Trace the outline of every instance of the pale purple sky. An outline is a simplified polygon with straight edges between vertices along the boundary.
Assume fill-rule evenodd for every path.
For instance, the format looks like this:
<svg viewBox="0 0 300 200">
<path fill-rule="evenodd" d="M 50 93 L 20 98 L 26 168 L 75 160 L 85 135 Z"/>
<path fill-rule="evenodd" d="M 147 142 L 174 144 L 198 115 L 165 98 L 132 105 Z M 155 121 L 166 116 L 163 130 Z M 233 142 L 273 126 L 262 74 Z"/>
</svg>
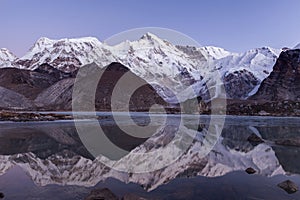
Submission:
<svg viewBox="0 0 300 200">
<path fill-rule="evenodd" d="M 22 56 L 34 43 L 37 39 L 43 36 L 55 39 L 89 36 L 97 37 L 101 41 L 115 34 L 129 29 L 152 26 L 173 29 L 191 37 L 203 45 L 212 45 L 222 47 L 233 52 L 241 52 L 255 47 L 268 46 L 279 48 L 285 46 L 292 47 L 300 42 L 300 0 L 194 0 L 177 1 L 171 0 L 67 0 L 0 0 L 0 48 L 8 48 L 18 56 Z"/>
</svg>

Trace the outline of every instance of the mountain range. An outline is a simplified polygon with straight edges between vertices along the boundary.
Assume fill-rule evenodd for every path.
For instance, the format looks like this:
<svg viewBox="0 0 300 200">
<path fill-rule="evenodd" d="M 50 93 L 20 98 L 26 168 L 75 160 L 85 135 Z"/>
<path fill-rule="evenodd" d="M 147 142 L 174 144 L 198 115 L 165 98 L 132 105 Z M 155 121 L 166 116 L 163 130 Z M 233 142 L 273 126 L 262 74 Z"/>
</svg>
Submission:
<svg viewBox="0 0 300 200">
<path fill-rule="evenodd" d="M 269 99 L 273 101 L 290 100 L 294 102 L 299 101 L 298 92 L 299 60 L 299 51 L 291 49 L 282 50 L 265 47 L 253 49 L 243 53 L 233 53 L 221 48 L 210 46 L 203 47 L 181 46 L 175 45 L 150 33 L 146 34 L 136 41 L 126 41 L 113 46 L 100 42 L 97 38 L 88 37 L 84 38 L 52 40 L 47 38 L 40 38 L 23 57 L 18 58 L 7 49 L 0 49 L 0 65 L 1 69 L 0 78 L 0 95 L 11 100 L 15 98 L 23 100 L 15 104 L 9 105 L 1 100 L 0 107 L 13 108 L 34 108 L 42 106 L 47 110 L 51 107 L 45 106 L 52 104 L 51 109 L 71 109 L 60 105 L 53 106 L 53 99 L 41 100 L 49 95 L 59 93 L 72 85 L 71 80 L 75 78 L 78 71 L 81 67 L 93 63 L 103 69 L 113 63 L 119 63 L 119 66 L 126 67 L 132 73 L 147 82 L 166 103 L 174 105 L 199 96 L 206 103 L 219 98 L 227 98 L 229 103 L 235 105 L 247 102 L 259 102 L 263 99 Z M 266 92 L 261 96 L 262 90 L 271 91 L 273 96 L 278 91 L 282 91 L 278 95 L 284 98 L 268 98 L 271 94 Z M 291 85 L 295 85 L 290 92 L 284 93 Z M 289 72 L 281 74 L 281 69 Z M 220 77 L 221 82 L 216 81 L 216 77 Z M 55 104 L 67 103 L 60 101 Z M 281 75 L 275 77 L 276 72 Z M 222 92 L 222 86 L 226 92 Z M 269 90 L 268 87 L 274 87 Z M 290 71 L 292 76 L 289 76 Z"/>
</svg>

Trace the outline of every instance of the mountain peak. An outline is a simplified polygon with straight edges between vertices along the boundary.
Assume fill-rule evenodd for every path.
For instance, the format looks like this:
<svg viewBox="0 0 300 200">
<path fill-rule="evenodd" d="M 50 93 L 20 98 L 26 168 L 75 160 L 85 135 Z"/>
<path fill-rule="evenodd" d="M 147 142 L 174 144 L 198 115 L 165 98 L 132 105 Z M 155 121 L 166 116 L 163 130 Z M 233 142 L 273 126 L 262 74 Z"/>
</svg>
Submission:
<svg viewBox="0 0 300 200">
<path fill-rule="evenodd" d="M 161 39 L 159 37 L 152 33 L 148 32 L 143 35 L 142 36 L 140 39 L 151 39 L 149 40 L 156 39 Z"/>
<path fill-rule="evenodd" d="M 0 48 L 0 61 L 14 61 L 16 59 L 18 58 L 11 52 L 11 51 L 6 48 Z"/>
<path fill-rule="evenodd" d="M 40 45 L 45 45 L 53 43 L 53 40 L 50 39 L 46 37 L 42 37 L 40 38 L 36 41 L 35 45 L 42 46 Z"/>
<path fill-rule="evenodd" d="M 52 41 L 52 39 L 45 37 L 41 37 L 36 41 L 39 42 L 47 42 L 48 40 L 48 42 Z"/>
<path fill-rule="evenodd" d="M 2 52 L 5 52 L 10 51 L 6 48 L 0 48 L 1 53 Z"/>
<path fill-rule="evenodd" d="M 157 42 L 161 44 L 167 45 L 165 44 L 170 44 L 169 42 L 164 39 L 163 39 L 152 33 L 148 32 L 144 34 L 139 40 L 140 41 L 144 41 Z"/>
</svg>

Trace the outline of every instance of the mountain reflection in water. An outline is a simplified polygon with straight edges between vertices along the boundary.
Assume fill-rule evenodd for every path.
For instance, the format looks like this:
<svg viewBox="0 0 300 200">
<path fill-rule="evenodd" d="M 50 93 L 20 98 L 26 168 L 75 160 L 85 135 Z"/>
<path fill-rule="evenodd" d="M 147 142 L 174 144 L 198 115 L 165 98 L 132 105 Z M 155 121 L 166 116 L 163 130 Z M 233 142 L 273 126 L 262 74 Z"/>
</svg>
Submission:
<svg viewBox="0 0 300 200">
<path fill-rule="evenodd" d="M 11 190 L 17 183 L 11 185 L 11 189 L 7 188 L 7 181 L 16 174 L 20 174 L 24 171 L 34 184 L 29 184 L 31 189 L 43 186 L 45 191 L 57 191 L 59 187 L 70 188 L 74 187 L 78 195 L 78 199 L 82 198 L 79 194 L 87 193 L 87 187 L 101 186 L 112 187 L 122 195 L 122 187 L 148 197 L 154 196 L 158 198 L 162 197 L 173 199 L 165 194 L 177 194 L 178 199 L 185 194 L 192 198 L 200 197 L 196 190 L 206 189 L 208 196 L 214 194 L 215 199 L 222 199 L 220 196 L 235 199 L 239 193 L 244 193 L 246 199 L 267 197 L 263 195 L 272 195 L 276 198 L 286 199 L 299 197 L 298 193 L 291 195 L 287 195 L 276 187 L 277 182 L 288 175 L 291 180 L 300 174 L 300 136 L 300 118 L 245 117 L 227 116 L 224 128 L 213 149 L 207 156 L 203 157 L 200 152 L 203 145 L 203 141 L 210 119 L 207 115 L 200 118 L 193 116 L 184 116 L 184 133 L 195 136 L 191 144 L 182 155 L 164 168 L 146 173 L 129 173 L 115 170 L 103 164 L 100 158 L 92 156 L 81 142 L 73 122 L 56 122 L 14 123 L 4 122 L 0 124 L 0 176 L 0 188 L 7 189 L 7 193 L 16 195 L 17 191 Z M 120 145 L 130 149 L 126 159 L 120 158 L 115 164 L 121 166 L 136 159 L 134 152 L 144 153 L 154 150 L 158 153 L 157 157 L 150 157 L 145 161 L 155 163 L 167 156 L 165 148 L 174 139 L 179 116 L 170 116 L 166 124 L 161 127 L 159 116 L 157 116 L 157 132 L 150 139 L 132 140 L 120 134 L 120 130 L 109 116 L 98 121 L 107 134 Z M 147 125 L 149 118 L 145 116 L 133 116 L 134 122 L 142 126 Z M 252 143 L 248 137 L 254 134 L 263 139 L 264 143 Z M 258 175 L 248 175 L 242 171 L 249 167 L 253 168 Z M 256 189 L 257 193 L 251 194 L 250 189 L 259 187 L 265 188 L 268 193 Z M 219 188 L 220 194 L 211 193 L 213 185 Z M 250 181 L 246 184 L 237 184 L 241 181 L 239 177 L 243 177 L 243 181 Z M 124 121 L 123 126 L 132 126 L 131 122 Z M 16 176 L 16 183 L 18 177 L 24 177 L 25 175 Z M 80 123 L 89 124 L 88 120 Z M 145 190 L 136 186 L 141 185 Z M 217 177 L 212 180 L 208 177 Z M 122 185 L 122 183 L 131 183 Z M 27 182 L 31 182 L 25 178 Z"/>
</svg>

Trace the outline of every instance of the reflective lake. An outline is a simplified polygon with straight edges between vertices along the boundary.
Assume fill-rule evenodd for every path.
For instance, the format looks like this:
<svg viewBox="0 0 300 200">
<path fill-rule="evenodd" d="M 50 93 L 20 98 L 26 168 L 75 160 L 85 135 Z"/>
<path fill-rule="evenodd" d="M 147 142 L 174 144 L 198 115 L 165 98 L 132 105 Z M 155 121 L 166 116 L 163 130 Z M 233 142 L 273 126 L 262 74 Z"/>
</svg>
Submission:
<svg viewBox="0 0 300 200">
<path fill-rule="evenodd" d="M 6 199 L 85 199 L 94 188 L 107 188 L 120 198 L 126 194 L 134 194 L 147 199 L 278 199 L 300 199 L 300 193 L 289 194 L 276 185 L 288 179 L 300 185 L 300 118 L 250 117 L 226 116 L 224 127 L 221 116 L 200 116 L 186 115 L 182 116 L 172 115 L 150 115 L 139 113 L 132 113 L 130 119 L 120 113 L 114 118 L 108 113 L 97 113 L 99 118 L 77 120 L 76 124 L 72 121 L 40 122 L 0 122 L 0 192 L 4 193 Z M 248 174 L 244 171 L 250 167 L 255 170 L 255 174 Z M 98 132 L 100 126 L 102 133 Z"/>
</svg>

